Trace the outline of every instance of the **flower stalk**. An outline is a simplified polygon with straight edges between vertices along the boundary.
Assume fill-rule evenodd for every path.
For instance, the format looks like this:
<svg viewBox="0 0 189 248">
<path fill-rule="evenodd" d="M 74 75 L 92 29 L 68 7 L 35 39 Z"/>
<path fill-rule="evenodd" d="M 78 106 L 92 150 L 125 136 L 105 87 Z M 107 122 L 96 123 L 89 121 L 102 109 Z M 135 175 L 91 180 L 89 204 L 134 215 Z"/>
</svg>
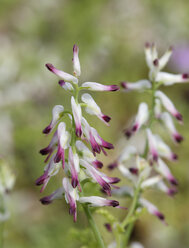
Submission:
<svg viewBox="0 0 189 248">
<path fill-rule="evenodd" d="M 79 78 L 81 71 L 79 57 L 79 48 L 74 44 L 73 51 L 73 75 L 67 73 L 56 68 L 51 64 L 46 64 L 47 69 L 60 78 L 59 85 L 65 90 L 71 93 L 71 106 L 70 110 L 65 110 L 63 106 L 57 105 L 53 108 L 52 115 L 52 120 L 48 126 L 44 129 L 43 133 L 48 134 L 52 132 L 57 126 L 57 129 L 54 133 L 50 143 L 48 146 L 39 152 L 43 155 L 47 155 L 45 162 L 46 164 L 43 175 L 36 180 L 36 185 L 42 185 L 41 192 L 45 189 L 50 179 L 57 174 L 62 167 L 64 174 L 61 187 L 54 191 L 51 195 L 40 198 L 41 203 L 46 205 L 51 203 L 57 199 L 61 199 L 64 197 L 69 206 L 69 211 L 70 215 L 73 215 L 74 223 L 77 219 L 77 204 L 81 204 L 98 244 L 98 247 L 103 248 L 105 247 L 103 240 L 90 211 L 90 206 L 95 207 L 104 207 L 106 206 L 119 207 L 119 201 L 111 200 L 97 196 L 86 196 L 82 186 L 87 182 L 91 182 L 99 184 L 106 193 L 110 196 L 112 184 L 119 182 L 119 178 L 109 177 L 100 171 L 103 165 L 102 162 L 96 159 L 96 153 L 102 152 L 107 156 L 105 149 L 113 149 L 113 145 L 101 138 L 96 129 L 91 126 L 83 115 L 83 107 L 88 114 L 95 115 L 107 125 L 111 118 L 103 114 L 102 113 L 100 108 L 90 94 L 86 93 L 82 94 L 82 90 L 95 91 L 115 91 L 119 89 L 119 87 L 115 85 L 104 85 L 94 82 L 86 82 L 79 86 Z M 62 120 L 66 114 L 69 116 L 71 124 L 67 126 Z M 88 144 L 92 147 L 90 151 Z"/>
<path fill-rule="evenodd" d="M 161 58 L 158 58 L 158 53 L 154 44 L 147 44 L 145 49 L 146 61 L 149 68 L 149 79 L 140 80 L 135 83 L 124 82 L 120 83 L 125 92 L 132 91 L 146 92 L 150 95 L 151 101 L 151 106 L 149 110 L 146 103 L 140 103 L 135 120 L 132 126 L 125 131 L 126 138 L 131 138 L 143 129 L 144 135 L 145 145 L 142 152 L 138 150 L 137 146 L 126 146 L 120 155 L 113 164 L 109 165 L 108 168 L 112 170 L 118 168 L 124 177 L 131 182 L 132 186 L 131 187 L 125 186 L 114 190 L 114 194 L 120 196 L 126 196 L 132 198 L 132 201 L 127 216 L 119 223 L 122 229 L 119 233 L 119 235 L 121 242 L 117 241 L 116 248 L 123 248 L 128 247 L 130 241 L 130 237 L 136 221 L 139 217 L 139 212 L 145 207 L 149 213 L 155 216 L 165 224 L 165 216 L 158 210 L 159 209 L 147 200 L 143 198 L 143 192 L 151 187 L 162 191 L 170 196 L 174 196 L 177 191 L 176 187 L 178 183 L 163 159 L 173 161 L 177 160 L 177 155 L 173 153 L 168 145 L 164 143 L 163 139 L 152 131 L 154 123 L 159 123 L 167 128 L 172 137 L 173 141 L 178 143 L 182 141 L 182 137 L 177 131 L 172 120 L 171 115 L 182 124 L 182 116 L 178 111 L 171 100 L 161 91 L 158 89 L 163 85 L 168 86 L 177 83 L 189 82 L 189 76 L 186 74 L 178 74 L 178 75 L 162 72 L 161 71 L 167 63 L 171 55 L 172 51 L 170 48 Z M 135 165 L 132 167 L 128 167 L 128 163 L 131 158 L 135 160 Z M 173 185 L 170 189 L 167 184 Z M 161 111 L 164 107 L 165 112 Z M 132 159 L 132 164 L 134 163 Z"/>
</svg>

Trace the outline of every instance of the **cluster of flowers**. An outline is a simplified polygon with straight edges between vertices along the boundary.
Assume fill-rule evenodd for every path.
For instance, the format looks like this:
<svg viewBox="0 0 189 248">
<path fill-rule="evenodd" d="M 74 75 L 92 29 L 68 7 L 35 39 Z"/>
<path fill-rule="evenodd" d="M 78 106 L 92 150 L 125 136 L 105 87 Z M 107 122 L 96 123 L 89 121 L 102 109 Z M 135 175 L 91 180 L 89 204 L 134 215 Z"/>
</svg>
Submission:
<svg viewBox="0 0 189 248">
<path fill-rule="evenodd" d="M 103 165 L 100 161 L 96 159 L 96 153 L 100 154 L 101 150 L 106 156 L 106 151 L 103 149 L 113 149 L 113 145 L 101 138 L 96 129 L 89 124 L 82 114 L 82 106 L 88 114 L 95 115 L 107 125 L 109 125 L 110 117 L 103 114 L 100 108 L 89 93 L 84 93 L 81 97 L 82 103 L 79 103 L 78 95 L 81 90 L 100 91 L 116 91 L 120 88 L 115 85 L 104 85 L 94 82 L 86 82 L 79 86 L 78 79 L 81 73 L 80 64 L 78 54 L 80 49 L 74 44 L 73 51 L 73 76 L 67 73 L 57 69 L 51 64 L 46 64 L 47 69 L 49 70 L 60 78 L 59 85 L 64 89 L 72 94 L 71 99 L 71 110 L 65 110 L 62 105 L 55 105 L 52 111 L 52 120 L 48 126 L 43 131 L 44 134 L 49 134 L 57 127 L 48 146 L 40 150 L 40 153 L 47 156 L 45 160 L 46 166 L 45 166 L 43 175 L 36 180 L 36 185 L 42 185 L 41 192 L 45 189 L 51 177 L 57 174 L 62 166 L 66 176 L 63 179 L 62 186 L 50 195 L 39 200 L 44 204 L 50 204 L 53 200 L 62 198 L 65 194 L 65 200 L 70 206 L 70 214 L 74 216 L 74 221 L 76 221 L 77 215 L 77 201 L 81 203 L 87 203 L 91 206 L 109 206 L 118 207 L 120 203 L 114 200 L 110 200 L 97 196 L 93 196 L 85 197 L 82 188 L 82 183 L 87 178 L 99 184 L 110 197 L 112 184 L 119 182 L 119 178 L 109 177 L 100 171 Z M 66 124 L 60 120 L 67 114 L 69 117 L 71 122 L 70 127 L 66 128 Z M 86 146 L 85 142 L 91 145 L 91 150 Z"/>
<path fill-rule="evenodd" d="M 7 197 L 7 195 L 12 189 L 14 185 L 15 181 L 15 177 L 11 170 L 10 169 L 7 163 L 1 157 L 0 159 L 0 222 L 4 222 L 5 221 L 9 218 L 10 214 L 8 209 L 6 201 Z"/>
<path fill-rule="evenodd" d="M 189 76 L 186 74 L 180 74 L 176 75 L 161 71 L 165 66 L 169 60 L 172 53 L 172 48 L 168 49 L 166 53 L 159 59 L 155 44 L 146 44 L 145 50 L 146 60 L 149 70 L 149 80 L 141 80 L 135 83 L 125 82 L 120 83 L 126 92 L 135 90 L 140 91 L 146 91 L 152 95 L 152 107 L 149 111 L 148 105 L 143 102 L 139 105 L 138 112 L 132 125 L 132 126 L 125 131 L 125 135 L 129 138 L 140 130 L 143 130 L 144 140 L 147 141 L 142 153 L 139 150 L 136 146 L 126 146 L 118 158 L 114 163 L 109 165 L 109 169 L 118 168 L 122 175 L 132 182 L 133 187 L 123 187 L 113 191 L 120 195 L 127 195 L 133 198 L 136 188 L 140 188 L 140 192 L 138 202 L 138 208 L 145 207 L 148 211 L 148 212 L 156 216 L 161 220 L 164 221 L 164 215 L 159 211 L 157 207 L 141 196 L 142 192 L 149 187 L 153 187 L 166 193 L 172 197 L 177 191 L 177 187 L 178 183 L 165 161 L 166 160 L 174 161 L 178 158 L 176 154 L 172 152 L 171 148 L 164 142 L 160 136 L 154 133 L 151 129 L 155 120 L 163 125 L 168 132 L 175 143 L 180 143 L 183 139 L 176 129 L 173 120 L 174 117 L 179 123 L 182 123 L 182 116 L 178 111 L 172 101 L 158 88 L 162 85 L 168 86 L 177 83 L 183 83 L 189 81 Z M 169 183 L 172 187 L 168 186 Z"/>
</svg>

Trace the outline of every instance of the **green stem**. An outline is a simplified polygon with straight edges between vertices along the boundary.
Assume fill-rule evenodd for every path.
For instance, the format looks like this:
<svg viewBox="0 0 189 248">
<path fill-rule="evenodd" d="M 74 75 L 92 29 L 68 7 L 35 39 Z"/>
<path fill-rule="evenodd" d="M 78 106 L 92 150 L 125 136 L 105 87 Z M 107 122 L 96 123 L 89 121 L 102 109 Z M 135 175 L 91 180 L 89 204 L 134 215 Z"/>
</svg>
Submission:
<svg viewBox="0 0 189 248">
<path fill-rule="evenodd" d="M 5 224 L 3 221 L 1 224 L 0 233 L 1 237 L 0 238 L 0 248 L 3 248 L 4 244 L 4 228 Z"/>
<path fill-rule="evenodd" d="M 139 182 L 135 191 L 134 197 L 130 208 L 129 212 L 123 221 L 121 225 L 122 229 L 123 227 L 124 229 L 129 221 L 129 218 L 133 216 L 135 212 L 138 202 L 138 201 L 140 194 L 140 190 L 141 182 Z M 124 234 L 124 238 L 123 236 L 121 247 L 124 248 L 126 247 L 129 241 L 134 225 L 135 222 L 134 221 L 129 224 L 128 225 L 126 232 L 126 234 Z"/>
<path fill-rule="evenodd" d="M 96 239 L 99 248 L 105 248 L 105 246 L 99 231 L 93 218 L 88 206 L 84 204 L 83 203 L 83 208 L 89 223 L 92 230 Z M 75 132 L 75 124 L 73 120 L 72 125 L 72 132 L 71 145 L 74 153 L 75 151 L 76 153 L 76 149 L 75 145 L 77 138 Z M 74 97 L 77 104 L 78 103 L 78 99 L 80 90 L 80 86 L 79 88 L 78 85 L 75 85 L 75 93 Z"/>
<path fill-rule="evenodd" d="M 122 240 L 121 247 L 123 248 L 127 247 L 128 243 L 130 239 L 131 234 L 134 227 L 135 221 L 129 222 L 129 220 L 135 213 L 136 208 L 138 203 L 138 201 L 140 194 L 141 188 L 140 190 L 141 182 L 139 182 L 137 188 L 136 188 L 133 200 L 128 214 L 123 221 L 121 225 L 123 229 L 127 227 L 126 232 Z M 154 82 L 152 82 L 152 91 L 151 89 L 152 104 L 150 113 L 149 120 L 148 124 L 146 128 L 150 128 L 155 118 L 154 107 L 155 109 L 155 99 L 156 101 L 155 93 L 159 86 Z M 148 153 L 148 141 L 146 141 L 145 149 L 144 152 L 143 157 L 146 158 Z M 121 246 L 117 246 L 118 248 Z"/>
<path fill-rule="evenodd" d="M 94 220 L 88 206 L 83 204 L 83 208 L 89 223 L 91 228 L 93 232 L 95 237 L 98 244 L 98 248 L 105 248 L 105 246 L 103 240 Z"/>
</svg>

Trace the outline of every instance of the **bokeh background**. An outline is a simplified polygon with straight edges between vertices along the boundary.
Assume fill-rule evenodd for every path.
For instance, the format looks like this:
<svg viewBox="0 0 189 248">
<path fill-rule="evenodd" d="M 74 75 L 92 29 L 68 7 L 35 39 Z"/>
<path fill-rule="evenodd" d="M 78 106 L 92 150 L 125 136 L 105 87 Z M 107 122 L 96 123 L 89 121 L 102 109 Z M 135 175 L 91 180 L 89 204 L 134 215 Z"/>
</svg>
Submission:
<svg viewBox="0 0 189 248">
<path fill-rule="evenodd" d="M 57 85 L 57 78 L 46 70 L 44 64 L 49 62 L 68 72 L 72 73 L 72 46 L 76 43 L 80 48 L 80 60 L 82 68 L 81 81 L 93 81 L 110 84 L 119 84 L 120 80 L 136 81 L 142 78 L 146 78 L 148 73 L 144 58 L 143 49 L 145 41 L 156 42 L 161 54 L 170 44 L 176 48 L 172 59 L 166 69 L 171 72 L 189 72 L 189 0 L 168 0 L 164 1 L 154 0 L 55 0 L 0 0 L 0 153 L 7 161 L 16 175 L 16 185 L 9 198 L 9 208 L 11 212 L 11 217 L 5 225 L 5 248 L 81 247 L 81 239 L 86 243 L 91 240 L 90 231 L 86 230 L 87 222 L 82 212 L 79 213 L 78 222 L 74 224 L 71 216 L 68 215 L 68 207 L 64 201 L 58 201 L 48 206 L 41 205 L 39 201 L 40 196 L 39 189 L 34 185 L 35 179 L 43 172 L 43 159 L 38 152 L 43 147 L 49 142 L 49 138 L 43 136 L 41 131 L 50 121 L 52 107 L 56 104 L 69 105 L 69 96 Z M 188 195 L 189 177 L 188 169 L 189 157 L 188 153 L 189 145 L 189 84 L 177 84 L 164 90 L 174 102 L 184 117 L 184 125 L 177 127 L 186 140 L 180 145 L 172 149 L 179 154 L 179 162 L 170 166 L 179 181 L 179 194 L 173 199 L 156 192 L 150 192 L 150 198 L 166 216 L 169 225 L 165 226 L 153 217 L 146 214 L 137 223 L 132 238 L 143 243 L 146 248 L 189 248 L 189 199 Z M 99 131 L 105 139 L 116 144 L 127 142 L 123 135 L 122 131 L 135 112 L 140 101 L 149 101 L 148 96 L 138 93 L 119 93 L 94 93 L 95 97 L 104 112 L 112 117 L 111 127 L 107 128 L 94 118 L 90 117 Z M 61 175 L 52 179 L 43 195 L 49 194 L 61 184 Z M 96 220 L 107 241 L 111 241 L 112 235 L 107 233 L 103 225 L 106 220 L 95 215 Z M 119 149 L 115 149 L 108 157 L 100 157 L 106 165 L 115 159 Z M 116 208 L 113 212 L 120 218 L 125 214 Z M 78 228 L 83 231 L 82 238 L 74 228 Z M 128 200 L 123 202 L 124 206 L 129 204 Z M 123 178 L 122 183 L 127 183 Z"/>
</svg>

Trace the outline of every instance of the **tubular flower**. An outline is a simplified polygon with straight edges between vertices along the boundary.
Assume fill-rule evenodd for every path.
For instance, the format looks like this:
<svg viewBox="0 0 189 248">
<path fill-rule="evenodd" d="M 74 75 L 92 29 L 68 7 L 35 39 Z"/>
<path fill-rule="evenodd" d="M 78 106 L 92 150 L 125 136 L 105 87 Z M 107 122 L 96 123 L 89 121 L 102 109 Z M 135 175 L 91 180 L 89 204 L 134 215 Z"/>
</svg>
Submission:
<svg viewBox="0 0 189 248">
<path fill-rule="evenodd" d="M 61 117 L 62 117 L 64 111 L 64 107 L 61 105 L 58 105 L 54 106 L 54 107 L 52 111 L 52 120 L 50 124 L 43 130 L 43 133 L 47 134 L 50 133 L 58 122 Z"/>
<path fill-rule="evenodd" d="M 157 146 L 157 142 L 154 135 L 152 133 L 150 129 L 147 129 L 146 132 L 147 132 L 147 136 L 149 147 L 150 154 L 151 154 L 154 161 L 157 161 L 158 159 L 158 153 Z"/>
<path fill-rule="evenodd" d="M 41 193 L 44 190 L 47 184 L 51 177 L 55 175 L 59 172 L 60 166 L 60 164 L 54 162 L 54 158 L 55 156 L 53 155 L 50 161 L 46 166 L 44 170 L 44 174 L 37 179 L 36 181 L 36 185 L 43 185 L 42 189 L 41 187 Z"/>
<path fill-rule="evenodd" d="M 164 224 L 165 222 L 164 223 L 165 218 L 164 215 L 159 211 L 157 207 L 145 199 L 141 198 L 139 201 L 140 204 L 147 209 L 148 212 L 153 215 L 160 219 Z"/>
<path fill-rule="evenodd" d="M 76 135 L 79 137 L 81 137 L 82 133 L 81 122 L 82 115 L 81 108 L 80 104 L 77 104 L 73 96 L 71 98 L 71 105 L 74 119 L 76 128 Z"/>
<path fill-rule="evenodd" d="M 147 122 L 149 115 L 148 109 L 148 105 L 145 103 L 141 103 L 139 106 L 137 115 L 136 116 L 134 123 L 131 128 L 132 129 L 126 130 L 126 132 L 125 133 L 128 138 L 134 133 L 136 133 L 141 127 L 142 126 Z"/>
<path fill-rule="evenodd" d="M 112 119 L 109 116 L 105 115 L 102 113 L 100 108 L 96 103 L 90 94 L 86 93 L 84 94 L 83 94 L 81 98 L 84 103 L 86 103 L 86 109 L 85 107 L 86 112 L 92 115 L 95 115 L 107 125 L 109 125 L 108 122 Z"/>
<path fill-rule="evenodd" d="M 69 132 L 66 131 L 66 126 L 64 122 L 61 122 L 58 126 L 57 132 L 58 140 L 58 147 L 56 155 L 54 159 L 55 162 L 57 163 L 61 161 L 62 159 L 62 165 L 64 169 L 65 159 L 65 154 L 64 150 L 68 148 L 69 146 L 70 136 Z"/>
<path fill-rule="evenodd" d="M 142 91 L 146 89 L 150 89 L 151 87 L 150 81 L 146 80 L 141 80 L 134 83 L 122 82 L 121 83 L 122 88 L 126 91 L 130 91 L 137 90 Z"/>
<path fill-rule="evenodd" d="M 160 91 L 156 91 L 155 96 L 160 99 L 161 102 L 165 109 L 178 120 L 181 121 L 182 121 L 182 116 L 177 110 L 172 102 L 164 93 Z"/>
<path fill-rule="evenodd" d="M 180 143 L 183 139 L 183 138 L 177 131 L 174 124 L 172 119 L 169 113 L 165 112 L 160 115 L 160 119 L 161 119 L 165 127 L 166 127 L 170 134 L 172 138 L 175 142 Z"/>
<path fill-rule="evenodd" d="M 119 179 L 115 177 L 108 177 L 106 174 L 99 171 L 104 164 L 96 158 L 96 153 L 102 152 L 107 155 L 104 149 L 113 149 L 113 145 L 110 143 L 105 141 L 98 133 L 96 129 L 91 126 L 83 116 L 82 106 L 84 107 L 87 113 L 96 115 L 100 119 L 106 124 L 110 121 L 110 117 L 102 113 L 100 108 L 96 103 L 92 96 L 86 93 L 81 95 L 81 90 L 98 91 L 115 91 L 120 88 L 116 85 L 102 85 L 98 83 L 88 82 L 83 83 L 80 87 L 79 82 L 79 78 L 81 74 L 81 68 L 79 58 L 79 48 L 74 44 L 73 51 L 73 75 L 57 69 L 51 64 L 46 64 L 47 69 L 48 69 L 60 78 L 59 85 L 65 90 L 72 94 L 70 101 L 70 107 L 67 111 L 62 105 L 55 105 L 52 111 L 52 119 L 50 123 L 42 132 L 49 135 L 54 129 L 55 131 L 48 146 L 40 150 L 41 155 L 46 155 L 44 172 L 36 181 L 36 185 L 42 185 L 41 192 L 45 189 L 50 179 L 57 174 L 62 167 L 64 174 L 62 186 L 51 194 L 40 199 L 41 203 L 45 205 L 52 203 L 56 199 L 62 199 L 65 195 L 65 200 L 70 206 L 69 212 L 73 217 L 75 222 L 77 218 L 77 204 L 88 204 L 90 206 L 104 207 L 102 206 L 111 206 L 116 207 L 120 205 L 116 200 L 109 200 L 95 196 L 86 196 L 83 187 L 86 182 L 94 182 L 99 184 L 108 195 L 111 195 L 111 189 L 112 185 L 119 182 Z M 63 119 L 67 114 L 71 123 L 66 125 Z M 91 144 L 91 149 L 89 148 L 87 144 Z"/>
<path fill-rule="evenodd" d="M 116 85 L 104 85 L 94 82 L 86 82 L 82 84 L 82 87 L 92 91 L 115 91 L 119 90 L 119 87 Z"/>
<path fill-rule="evenodd" d="M 93 207 L 99 207 L 108 206 L 117 207 L 119 206 L 119 202 L 114 200 L 109 200 L 101 197 L 95 196 L 92 196 L 88 197 L 80 197 L 79 201 L 82 203 L 87 203 L 91 205 Z"/>
</svg>

